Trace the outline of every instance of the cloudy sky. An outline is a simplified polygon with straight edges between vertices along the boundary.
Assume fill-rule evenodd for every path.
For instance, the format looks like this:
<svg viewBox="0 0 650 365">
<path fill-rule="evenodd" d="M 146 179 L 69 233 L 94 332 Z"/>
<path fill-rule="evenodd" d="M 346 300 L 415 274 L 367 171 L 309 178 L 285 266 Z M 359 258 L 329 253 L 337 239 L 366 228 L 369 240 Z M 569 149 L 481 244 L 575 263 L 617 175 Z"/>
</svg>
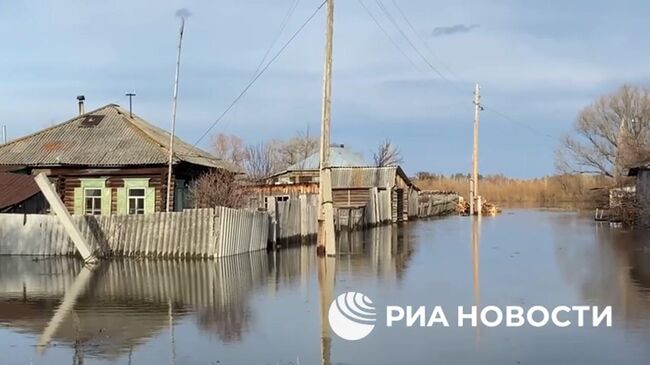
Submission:
<svg viewBox="0 0 650 365">
<path fill-rule="evenodd" d="M 616 1 L 594 0 L 558 1 L 380 0 L 362 0 L 405 55 L 401 54 L 357 0 L 336 0 L 332 141 L 344 144 L 371 159 L 373 148 L 387 136 L 400 146 L 408 173 L 424 170 L 441 173 L 468 171 L 471 157 L 472 95 L 474 82 L 480 82 L 485 110 L 481 115 L 481 172 L 500 173 L 517 177 L 535 177 L 553 173 L 553 152 L 561 136 L 570 130 L 577 113 L 599 95 L 613 91 L 622 83 L 648 84 L 650 77 L 647 16 L 650 6 L 647 1 Z M 129 105 L 124 92 L 135 89 L 134 111 L 149 121 L 169 129 L 178 23 L 175 11 L 185 7 L 192 14 L 187 23 L 184 43 L 178 117 L 178 135 L 193 144 L 243 89 L 273 41 L 292 5 L 297 5 L 271 54 L 275 53 L 323 0 L 157 1 L 60 1 L 0 1 L 0 31 L 2 35 L 0 70 L 0 124 L 6 124 L 11 139 L 70 118 L 76 113 L 76 95 L 85 94 L 88 110 L 110 103 Z M 309 128 L 311 135 L 319 132 L 325 14 L 322 10 L 213 131 L 239 135 L 248 143 L 291 135 Z M 383 11 L 387 11 L 410 41 L 406 40 Z M 412 49 L 409 41 L 426 57 L 430 66 Z M 444 80 L 432 70 L 431 65 L 444 76 Z M 407 25 L 399 10 L 411 21 Z M 208 138 L 199 145 L 208 148 Z"/>
</svg>

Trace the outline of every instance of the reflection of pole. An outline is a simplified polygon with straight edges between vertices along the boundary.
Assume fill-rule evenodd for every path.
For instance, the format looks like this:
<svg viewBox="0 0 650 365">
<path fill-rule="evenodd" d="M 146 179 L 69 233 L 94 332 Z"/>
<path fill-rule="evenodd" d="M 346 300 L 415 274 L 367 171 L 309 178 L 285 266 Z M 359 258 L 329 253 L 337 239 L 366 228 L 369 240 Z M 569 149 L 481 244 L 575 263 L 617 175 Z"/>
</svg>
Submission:
<svg viewBox="0 0 650 365">
<path fill-rule="evenodd" d="M 320 305 L 321 315 L 320 319 L 321 329 L 321 364 L 326 365 L 331 364 L 331 342 L 330 329 L 328 315 L 329 307 L 332 301 L 332 296 L 334 288 L 335 278 L 335 258 L 332 257 L 318 258 L 318 273 L 320 300 Z"/>
<path fill-rule="evenodd" d="M 176 364 L 175 340 L 174 334 L 173 313 L 173 308 L 171 299 L 168 299 L 168 310 L 169 326 L 170 330 L 171 348 L 171 355 L 172 365 Z"/>
<path fill-rule="evenodd" d="M 93 268 L 89 268 L 89 266 L 84 266 L 79 273 L 70 287 L 66 291 L 61 304 L 57 309 L 41 336 L 37 345 L 37 353 L 42 354 L 63 321 L 74 306 L 77 300 L 84 292 L 93 274 Z"/>
<path fill-rule="evenodd" d="M 472 257 L 473 284 L 474 298 L 474 304 L 477 310 L 477 316 L 480 311 L 480 273 L 479 269 L 480 263 L 480 228 L 481 218 L 480 215 L 475 218 L 472 217 L 471 237 Z M 477 321 L 476 334 L 476 341 L 480 339 L 479 321 Z"/>
</svg>

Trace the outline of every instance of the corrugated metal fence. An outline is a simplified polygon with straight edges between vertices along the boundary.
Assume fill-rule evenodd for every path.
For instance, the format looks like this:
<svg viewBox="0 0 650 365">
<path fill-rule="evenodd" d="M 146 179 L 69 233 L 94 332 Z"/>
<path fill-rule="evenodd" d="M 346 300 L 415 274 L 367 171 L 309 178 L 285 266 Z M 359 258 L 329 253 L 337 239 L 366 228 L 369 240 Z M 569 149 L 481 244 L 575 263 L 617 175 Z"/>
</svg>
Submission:
<svg viewBox="0 0 650 365">
<path fill-rule="evenodd" d="M 83 236 L 99 256 L 146 256 L 180 258 L 190 257 L 199 258 L 211 258 L 227 256 L 263 249 L 267 247 L 269 224 L 268 214 L 264 212 L 255 212 L 219 207 L 213 209 L 194 209 L 181 212 L 159 213 L 148 215 L 74 216 L 73 220 L 77 223 Z M 44 215 L 0 214 L 0 255 L 73 255 L 76 251 L 56 216 Z"/>
</svg>

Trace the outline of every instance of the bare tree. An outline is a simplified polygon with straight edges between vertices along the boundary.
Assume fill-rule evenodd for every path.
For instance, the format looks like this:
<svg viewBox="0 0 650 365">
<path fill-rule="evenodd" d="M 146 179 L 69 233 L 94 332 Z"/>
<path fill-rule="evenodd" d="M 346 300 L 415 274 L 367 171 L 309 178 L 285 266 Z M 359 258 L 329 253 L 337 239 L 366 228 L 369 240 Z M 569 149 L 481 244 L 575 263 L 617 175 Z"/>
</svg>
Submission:
<svg viewBox="0 0 650 365">
<path fill-rule="evenodd" d="M 403 160 L 401 156 L 400 152 L 398 148 L 392 145 L 391 139 L 385 139 L 379 146 L 377 150 L 373 155 L 374 162 L 377 167 L 392 166 L 400 164 Z"/>
<path fill-rule="evenodd" d="M 190 191 L 191 196 L 194 201 L 196 208 L 210 208 L 220 206 L 235 208 L 239 208 L 244 205 L 246 196 L 244 187 L 238 179 L 236 175 L 228 171 L 221 169 L 214 169 L 198 177 Z"/>
<path fill-rule="evenodd" d="M 563 139 L 561 147 L 556 151 L 556 166 L 559 171 L 565 173 L 590 173 L 613 177 L 621 176 L 625 168 L 650 157 L 650 89 L 627 86 L 623 86 L 615 94 L 604 96 L 600 98 L 581 112 L 575 124 L 573 135 L 567 136 Z"/>
<path fill-rule="evenodd" d="M 260 143 L 256 145 L 249 145 L 246 149 L 247 160 L 244 163 L 244 167 L 249 177 L 254 181 L 258 181 L 272 174 L 275 170 L 274 152 L 272 144 L 267 143 Z"/>
<path fill-rule="evenodd" d="M 227 135 L 222 133 L 212 136 L 212 149 L 216 157 L 218 157 L 224 160 L 228 161 L 241 168 L 244 164 L 247 158 L 247 149 L 243 141 L 240 137 L 233 135 Z"/>
<path fill-rule="evenodd" d="M 279 169 L 283 169 L 289 166 L 304 160 L 319 150 L 319 143 L 318 139 L 310 136 L 308 128 L 305 132 L 299 132 L 292 138 L 286 141 L 274 141 L 277 155 L 277 164 Z"/>
</svg>

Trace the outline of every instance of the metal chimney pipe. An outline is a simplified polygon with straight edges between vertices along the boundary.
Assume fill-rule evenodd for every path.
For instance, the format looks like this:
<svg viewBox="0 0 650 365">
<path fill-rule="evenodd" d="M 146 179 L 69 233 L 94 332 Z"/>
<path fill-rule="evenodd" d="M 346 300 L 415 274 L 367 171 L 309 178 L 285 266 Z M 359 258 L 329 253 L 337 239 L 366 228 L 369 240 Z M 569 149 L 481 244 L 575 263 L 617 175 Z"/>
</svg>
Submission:
<svg viewBox="0 0 650 365">
<path fill-rule="evenodd" d="M 85 97 L 84 95 L 81 95 L 77 96 L 77 97 L 79 109 L 79 115 L 81 115 L 85 113 L 84 107 L 84 103 Z"/>
<path fill-rule="evenodd" d="M 3 125 L 2 130 L 2 143 L 5 144 L 7 143 L 7 130 L 6 125 Z"/>
</svg>

